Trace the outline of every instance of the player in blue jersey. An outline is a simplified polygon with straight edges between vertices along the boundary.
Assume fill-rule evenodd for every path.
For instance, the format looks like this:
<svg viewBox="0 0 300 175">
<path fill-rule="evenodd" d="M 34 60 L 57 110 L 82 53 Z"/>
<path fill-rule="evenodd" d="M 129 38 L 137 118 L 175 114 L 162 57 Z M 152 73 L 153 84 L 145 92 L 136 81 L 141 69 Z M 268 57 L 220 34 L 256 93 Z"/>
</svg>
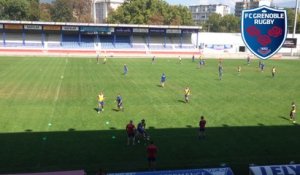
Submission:
<svg viewBox="0 0 300 175">
<path fill-rule="evenodd" d="M 119 93 L 116 99 L 117 105 L 118 110 L 120 111 L 120 110 L 124 111 L 123 104 L 123 100 L 120 94 Z"/>
<path fill-rule="evenodd" d="M 138 122 L 137 129 L 136 138 L 138 143 L 140 143 L 140 141 L 142 138 L 145 142 L 148 138 L 149 140 L 149 137 L 146 131 L 146 124 L 144 119 L 143 118 L 139 124 Z"/>
<path fill-rule="evenodd" d="M 161 77 L 161 87 L 165 87 L 164 86 L 166 80 L 166 76 L 164 72 Z"/>
</svg>

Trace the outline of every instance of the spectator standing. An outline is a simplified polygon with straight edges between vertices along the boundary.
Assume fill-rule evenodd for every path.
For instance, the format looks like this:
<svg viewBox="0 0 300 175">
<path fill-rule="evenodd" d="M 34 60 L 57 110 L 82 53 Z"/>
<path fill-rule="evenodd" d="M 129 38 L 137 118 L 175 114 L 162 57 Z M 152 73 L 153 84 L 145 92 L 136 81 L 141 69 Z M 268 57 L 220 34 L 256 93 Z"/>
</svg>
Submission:
<svg viewBox="0 0 300 175">
<path fill-rule="evenodd" d="M 155 146 L 153 141 L 150 141 L 150 143 L 147 147 L 147 155 L 149 170 L 150 170 L 154 171 L 156 167 L 156 163 L 157 153 L 158 149 L 156 145 Z"/>
</svg>

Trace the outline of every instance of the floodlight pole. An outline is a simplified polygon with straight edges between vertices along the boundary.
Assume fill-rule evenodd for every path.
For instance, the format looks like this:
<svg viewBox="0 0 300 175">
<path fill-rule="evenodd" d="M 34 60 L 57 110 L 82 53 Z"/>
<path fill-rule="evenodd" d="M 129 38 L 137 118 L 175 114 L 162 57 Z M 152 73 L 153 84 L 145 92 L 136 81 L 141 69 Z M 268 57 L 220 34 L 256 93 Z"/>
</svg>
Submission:
<svg viewBox="0 0 300 175">
<path fill-rule="evenodd" d="M 298 0 L 296 0 L 295 11 L 294 25 L 292 38 L 296 37 L 295 36 L 296 30 L 297 21 L 298 11 Z M 291 56 L 293 56 L 293 49 L 291 49 Z"/>
</svg>

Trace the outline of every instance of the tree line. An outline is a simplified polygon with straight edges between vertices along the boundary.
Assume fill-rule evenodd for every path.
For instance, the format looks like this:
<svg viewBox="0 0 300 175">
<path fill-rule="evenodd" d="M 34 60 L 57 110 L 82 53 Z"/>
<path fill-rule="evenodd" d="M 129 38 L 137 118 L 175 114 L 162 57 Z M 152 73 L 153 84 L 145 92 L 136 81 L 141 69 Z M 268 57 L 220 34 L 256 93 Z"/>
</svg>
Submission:
<svg viewBox="0 0 300 175">
<path fill-rule="evenodd" d="M 107 20 L 108 23 L 113 23 L 136 24 L 144 24 L 165 25 L 194 25 L 191 13 L 187 7 L 180 5 L 169 5 L 166 1 L 162 0 L 126 0 L 124 4 L 122 4 L 116 11 L 111 11 Z"/>
<path fill-rule="evenodd" d="M 39 3 L 39 0 L 0 0 L 0 20 L 14 20 L 37 21 L 43 21 L 47 22 L 51 21 L 58 22 L 93 22 L 91 10 L 92 8 L 92 1 L 88 0 L 54 0 L 50 3 Z M 106 20 L 107 23 L 138 24 L 167 25 L 196 25 L 192 18 L 192 14 L 186 6 L 178 5 L 170 5 L 164 0 L 125 0 L 125 2 L 116 10 L 109 9 L 108 17 Z M 231 15 L 220 16 L 220 14 L 212 13 L 207 21 L 198 25 L 202 26 L 203 31 L 216 32 L 240 32 L 241 18 Z M 293 32 L 293 29 L 295 13 L 293 9 L 287 9 L 288 25 L 289 34 Z M 297 26 L 300 26 L 300 15 L 298 14 Z M 300 27 L 297 28 L 297 33 L 300 33 Z"/>
<path fill-rule="evenodd" d="M 85 0 L 55 0 L 51 3 L 39 3 L 39 0 L 0 0 L 0 20 L 7 20 L 40 21 L 45 21 L 50 22 L 48 21 L 61 22 L 92 22 L 91 15 L 91 1 Z"/>
</svg>

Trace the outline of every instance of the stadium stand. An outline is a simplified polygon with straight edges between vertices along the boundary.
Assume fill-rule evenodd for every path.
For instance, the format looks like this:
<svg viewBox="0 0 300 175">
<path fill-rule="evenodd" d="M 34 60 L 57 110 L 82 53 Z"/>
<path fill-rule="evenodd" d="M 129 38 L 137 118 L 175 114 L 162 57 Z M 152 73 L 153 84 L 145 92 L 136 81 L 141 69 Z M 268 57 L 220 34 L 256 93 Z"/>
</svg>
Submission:
<svg viewBox="0 0 300 175">
<path fill-rule="evenodd" d="M 111 35 L 100 35 L 99 40 L 100 38 L 101 48 L 104 49 L 113 49 L 115 48 L 113 42 L 113 36 Z"/>
<path fill-rule="evenodd" d="M 116 48 L 125 49 L 133 48 L 132 47 L 131 40 L 130 36 L 125 36 L 119 35 L 121 36 L 116 36 L 115 45 Z"/>
<path fill-rule="evenodd" d="M 148 47 L 146 45 L 147 41 L 146 36 L 142 34 L 135 34 L 134 36 L 133 34 L 132 41 L 132 48 L 135 49 L 144 49 Z"/>
<path fill-rule="evenodd" d="M 79 34 L 77 33 L 66 33 L 68 34 L 64 34 L 62 35 L 62 39 L 61 46 L 64 48 L 80 48 L 79 41 Z"/>
<path fill-rule="evenodd" d="M 82 53 L 86 51 L 93 53 L 100 51 L 104 53 L 108 52 L 109 54 L 120 53 L 150 54 L 171 54 L 175 52 L 182 52 L 182 54 L 188 54 L 199 53 L 199 50 L 191 43 L 192 33 L 199 32 L 199 27 L 183 26 L 161 26 L 139 25 L 113 25 L 107 24 L 103 25 L 95 24 L 54 23 L 44 22 L 34 22 L 0 21 L 0 28 L 1 34 L 0 39 L 0 49 L 10 48 L 4 52 L 8 52 L 16 48 L 24 50 L 28 48 L 33 49 L 38 49 L 46 54 L 58 52 L 60 54 L 64 54 L 64 50 L 68 55 L 73 52 Z"/>
<path fill-rule="evenodd" d="M 61 34 L 56 31 L 54 32 L 46 32 L 45 37 L 45 45 L 46 47 L 51 49 L 52 48 L 61 48 Z"/>
<path fill-rule="evenodd" d="M 81 42 L 78 44 L 83 48 L 92 48 L 90 49 L 94 48 L 94 43 L 98 43 L 97 39 L 93 37 L 95 36 L 91 35 L 83 34 L 85 35 L 81 35 Z"/>
</svg>

